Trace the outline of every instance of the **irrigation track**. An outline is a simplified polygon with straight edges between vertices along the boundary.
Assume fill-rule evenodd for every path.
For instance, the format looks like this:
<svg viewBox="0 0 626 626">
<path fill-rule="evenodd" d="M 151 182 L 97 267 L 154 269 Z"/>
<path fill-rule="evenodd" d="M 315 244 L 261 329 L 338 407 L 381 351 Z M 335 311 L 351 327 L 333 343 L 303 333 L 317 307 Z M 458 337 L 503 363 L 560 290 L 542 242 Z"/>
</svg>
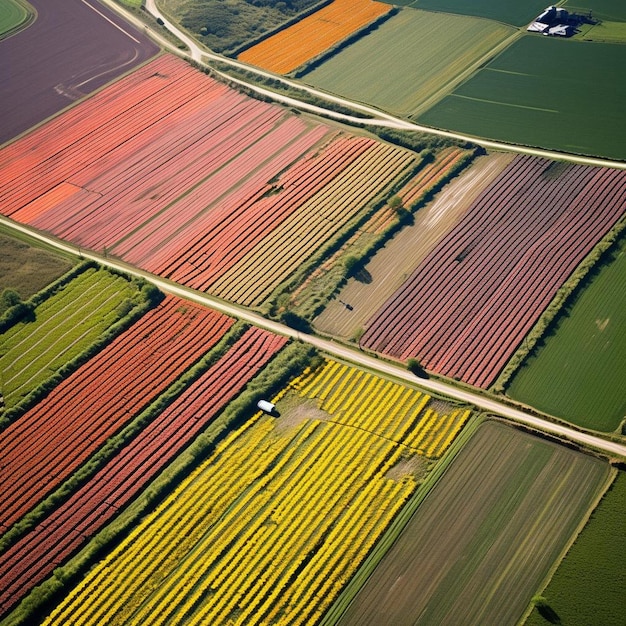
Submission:
<svg viewBox="0 0 626 626">
<path fill-rule="evenodd" d="M 156 5 L 156 0 L 146 0 L 145 10 L 156 19 L 161 19 L 168 30 L 189 48 L 189 53 L 183 52 L 155 30 L 148 27 L 142 20 L 125 10 L 113 0 L 100 0 L 157 41 L 161 46 L 202 66 L 207 67 L 217 74 L 230 81 L 282 104 L 353 125 L 367 125 L 401 130 L 421 132 L 470 143 L 489 149 L 513 152 L 586 165 L 616 168 L 626 170 L 626 162 L 583 156 L 505 143 L 420 125 L 394 116 L 376 108 L 333 95 L 258 68 L 203 49 L 196 40 L 184 33 L 163 14 Z M 362 113 L 370 117 L 366 119 L 341 113 L 305 102 L 294 97 L 285 95 L 218 71 L 204 60 L 219 61 L 232 67 L 254 73 L 264 79 L 278 80 L 290 88 L 305 92 L 315 97 Z"/>
<path fill-rule="evenodd" d="M 191 300 L 275 333 L 293 338 L 309 344 L 330 355 L 364 367 L 379 374 L 408 382 L 425 390 L 435 392 L 477 407 L 483 411 L 502 416 L 546 433 L 573 441 L 580 445 L 598 450 L 612 457 L 626 458 L 626 444 L 609 441 L 601 437 L 540 418 L 478 393 L 461 389 L 451 384 L 436 380 L 418 378 L 403 367 L 368 355 L 350 347 L 298 331 L 241 307 L 161 278 L 120 261 L 83 250 L 4 217 L 0 215 L 0 224 L 31 237 L 64 252 L 94 260 L 104 266 L 146 279 L 163 291 Z"/>
</svg>

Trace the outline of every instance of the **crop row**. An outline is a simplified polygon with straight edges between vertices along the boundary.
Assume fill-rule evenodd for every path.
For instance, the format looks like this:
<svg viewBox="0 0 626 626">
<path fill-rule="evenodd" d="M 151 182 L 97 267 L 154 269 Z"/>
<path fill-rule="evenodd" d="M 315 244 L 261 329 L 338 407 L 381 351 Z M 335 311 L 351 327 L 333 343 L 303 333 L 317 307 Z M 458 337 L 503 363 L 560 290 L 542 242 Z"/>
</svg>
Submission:
<svg viewBox="0 0 626 626">
<path fill-rule="evenodd" d="M 63 562 L 134 498 L 225 406 L 285 343 L 286 339 L 253 327 L 245 333 L 218 362 L 213 365 L 192 384 L 171 404 L 151 422 L 124 448 L 93 476 L 86 484 L 29 533 L 0 556 L 0 615 L 49 575 L 55 566 Z"/>
<path fill-rule="evenodd" d="M 78 354 L 121 316 L 117 309 L 125 299 L 133 296 L 135 289 L 127 280 L 103 271 L 89 269 L 78 276 L 62 289 L 34 309 L 33 316 L 14 326 L 4 333 L 0 355 L 0 369 L 2 373 L 3 395 L 7 406 L 13 406 L 43 381 Z"/>
<path fill-rule="evenodd" d="M 368 432 L 332 422 L 307 419 L 285 430 L 275 418 L 258 414 L 222 443 L 202 466 L 181 484 L 180 488 L 120 544 L 105 560 L 98 564 L 58 608 L 46 623 L 63 623 L 71 614 L 79 623 L 96 622 L 138 624 L 148 619 L 152 624 L 191 622 L 258 624 L 281 620 L 289 624 L 310 623 L 332 601 L 417 485 L 410 475 L 397 482 L 384 476 L 403 454 L 402 446 Z"/>
<path fill-rule="evenodd" d="M 65 479 L 100 446 L 173 382 L 212 345 L 218 341 L 233 321 L 216 313 L 168 296 L 157 308 L 151 310 L 129 329 L 56 387 L 42 401 L 3 431 L 0 437 L 0 479 L 6 487 L 0 495 L 0 520 L 3 527 L 8 528 Z"/>
<path fill-rule="evenodd" d="M 7 215 L 82 246 L 113 254 L 147 270 L 245 304 L 257 305 L 300 265 L 336 237 L 353 217 L 358 216 L 416 161 L 412 153 L 362 137 L 353 137 L 286 112 L 281 108 L 249 98 L 188 67 L 184 62 L 164 55 L 6 148 L 11 160 L 0 154 L 0 181 L 6 181 L 3 210 Z M 24 171 L 34 172 L 38 179 L 32 187 Z"/>
<path fill-rule="evenodd" d="M 439 184 L 459 163 L 468 154 L 467 151 L 460 148 L 451 147 L 438 152 L 434 160 L 428 164 L 401 189 L 398 194 L 402 200 L 405 207 L 409 208 L 417 202 L 427 193 Z"/>
<path fill-rule="evenodd" d="M 318 55 L 385 13 L 389 12 L 390 7 L 382 3 L 369 0 L 334 0 L 333 2 L 285 29 L 242 52 L 238 57 L 242 61 L 253 64 L 278 73 L 288 73 Z"/>
<path fill-rule="evenodd" d="M 239 260 L 322 188 L 351 167 L 354 161 L 371 146 L 371 141 L 363 138 L 339 137 L 327 144 L 319 154 L 305 158 L 284 173 L 274 185 L 267 184 L 252 196 L 237 204 L 235 197 L 223 208 L 228 220 L 208 215 L 200 223 L 204 236 L 191 244 L 182 246 L 175 258 L 173 252 L 166 254 L 170 246 L 164 246 L 158 256 L 163 259 L 163 265 L 149 266 L 153 270 L 198 289 L 206 289 Z"/>
<path fill-rule="evenodd" d="M 400 443 L 430 458 L 438 458 L 444 453 L 469 417 L 470 412 L 466 410 L 456 410 L 444 415 L 428 407 L 431 399 L 428 395 L 329 359 L 320 370 L 307 372 L 292 381 L 291 385 L 302 397 L 316 399 L 320 408 L 331 415 L 334 422 L 365 430 L 389 440 Z"/>
<path fill-rule="evenodd" d="M 140 135 L 162 116 L 191 100 L 202 102 L 207 88 L 216 83 L 200 80 L 201 74 L 174 57 L 162 56 L 107 88 L 10 145 L 0 153 L 0 198 L 4 214 L 12 216 L 14 212 L 103 156 L 110 154 L 129 137 Z M 103 165 L 113 162 L 105 157 Z"/>
<path fill-rule="evenodd" d="M 626 206 L 626 174 L 618 170 L 580 166 L 563 166 L 534 157 L 518 157 L 472 205 L 462 220 L 437 246 L 371 320 L 361 342 L 365 346 L 402 359 L 417 356 L 427 368 L 481 387 L 489 386 L 563 283 L 592 248 L 623 214 Z"/>
<path fill-rule="evenodd" d="M 414 156 L 410 153 L 385 144 L 375 143 L 356 160 L 345 175 L 339 176 L 302 205 L 286 220 L 270 234 L 258 242 L 256 246 L 210 287 L 211 292 L 223 298 L 231 299 L 248 306 L 258 306 L 273 289 L 302 263 L 339 232 L 351 219 L 361 211 L 400 174 L 414 164 Z"/>
</svg>

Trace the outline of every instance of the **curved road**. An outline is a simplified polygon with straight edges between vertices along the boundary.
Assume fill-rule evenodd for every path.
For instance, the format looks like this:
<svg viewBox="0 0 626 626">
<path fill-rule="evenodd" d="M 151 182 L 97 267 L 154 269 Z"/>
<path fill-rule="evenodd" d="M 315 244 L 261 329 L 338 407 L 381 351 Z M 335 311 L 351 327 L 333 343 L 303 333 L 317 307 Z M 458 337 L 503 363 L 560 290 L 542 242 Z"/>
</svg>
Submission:
<svg viewBox="0 0 626 626">
<path fill-rule="evenodd" d="M 599 450 L 613 457 L 621 457 L 626 459 L 626 445 L 606 440 L 600 437 L 540 418 L 503 403 L 440 381 L 418 378 L 404 368 L 389 362 L 383 361 L 346 346 L 301 332 L 263 317 L 246 309 L 164 279 L 121 262 L 81 250 L 81 256 L 96 261 L 106 267 L 123 271 L 131 275 L 145 278 L 163 291 L 191 300 L 275 333 L 303 341 L 327 353 L 382 374 L 406 381 L 427 390 L 442 394 L 494 414 L 502 416 L 544 432 L 568 439 L 584 446 Z M 4 217 L 0 216 L 0 223 L 14 230 L 21 232 L 58 249 L 76 255 L 79 250 L 76 246 L 68 244 Z"/>
<path fill-rule="evenodd" d="M 401 130 L 421 132 L 479 145 L 485 148 L 532 155 L 579 164 L 626 169 L 626 163 L 605 159 L 581 156 L 536 148 L 504 143 L 420 125 L 394 116 L 372 107 L 330 94 L 255 67 L 208 51 L 199 46 L 197 41 L 182 31 L 163 14 L 156 5 L 156 0 L 146 0 L 145 8 L 155 19 L 160 18 L 169 31 L 188 46 L 190 53 L 181 52 L 177 47 L 154 30 L 148 28 L 140 19 L 126 11 L 111 0 L 101 0 L 136 25 L 141 27 L 164 47 L 201 65 L 209 67 L 202 59 L 219 61 L 233 67 L 252 72 L 261 77 L 280 81 L 289 87 L 306 92 L 318 98 L 359 111 L 371 117 L 366 119 L 338 113 L 323 107 L 312 105 L 299 100 L 230 76 L 211 67 L 213 71 L 227 79 L 283 104 L 335 119 L 350 124 L 365 124 Z"/>
</svg>

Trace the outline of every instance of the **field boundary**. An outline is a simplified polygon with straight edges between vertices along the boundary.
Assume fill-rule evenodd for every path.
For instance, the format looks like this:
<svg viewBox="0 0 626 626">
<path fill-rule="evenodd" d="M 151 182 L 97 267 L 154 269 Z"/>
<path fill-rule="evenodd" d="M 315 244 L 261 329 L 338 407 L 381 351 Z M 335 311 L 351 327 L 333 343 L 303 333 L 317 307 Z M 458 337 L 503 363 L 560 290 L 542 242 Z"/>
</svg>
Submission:
<svg viewBox="0 0 626 626">
<path fill-rule="evenodd" d="M 549 584 L 577 539 L 586 526 L 594 512 L 597 508 L 608 491 L 615 481 L 619 473 L 617 467 L 611 466 L 609 473 L 605 482 L 599 489 L 596 497 L 589 507 L 587 511 L 574 531 L 558 557 L 553 563 L 541 584 L 537 588 L 537 594 L 542 594 Z M 524 626 L 536 605 L 531 601 L 518 622 L 518 626 Z"/>
<path fill-rule="evenodd" d="M 287 74 L 290 77 L 298 80 L 340 52 L 347 47 L 379 28 L 380 25 L 399 13 L 401 7 L 392 6 L 391 10 L 370 22 L 318 55 L 306 62 L 298 68 Z"/>
<path fill-rule="evenodd" d="M 492 385 L 490 390 L 497 394 L 505 393 L 508 386 L 516 374 L 525 364 L 527 359 L 540 349 L 540 342 L 557 327 L 562 317 L 567 315 L 566 308 L 572 305 L 585 287 L 594 277 L 597 272 L 606 262 L 608 257 L 626 234 L 626 216 L 623 216 L 617 223 L 594 247 L 560 288 L 553 299 L 532 328 Z"/>
<path fill-rule="evenodd" d="M 12 0 L 15 4 L 19 6 L 24 10 L 26 14 L 23 20 L 13 27 L 6 31 L 0 34 L 0 42 L 18 33 L 28 27 L 36 20 L 38 15 L 36 9 L 26 0 Z"/>
<path fill-rule="evenodd" d="M 319 626 L 332 626 L 339 621 L 355 597 L 365 584 L 382 559 L 406 527 L 420 505 L 438 483 L 456 456 L 482 423 L 489 419 L 488 414 L 478 413 L 471 417 L 442 458 L 436 464 L 420 486 L 394 519 L 388 528 L 375 545 L 369 555 L 358 569 L 334 603 L 329 608 Z"/>
<path fill-rule="evenodd" d="M 78 265 L 29 299 L 26 303 L 19 303 L 16 307 L 25 308 L 24 314 L 20 316 L 28 315 L 35 307 L 44 302 L 74 278 L 90 268 L 94 268 L 98 271 L 103 270 L 123 277 L 137 285 L 137 300 L 132 308 L 109 328 L 94 342 L 55 372 L 47 379 L 35 388 L 18 403 L 0 415 L 0 429 L 7 427 L 34 406 L 54 388 L 129 328 L 147 312 L 158 304 L 163 299 L 163 294 L 150 283 L 144 280 L 133 278 L 123 272 L 101 266 L 93 260 Z"/>
<path fill-rule="evenodd" d="M 138 521 L 167 497 L 184 477 L 201 464 L 232 429 L 243 424 L 254 412 L 256 403 L 260 397 L 266 397 L 284 386 L 294 372 L 303 370 L 313 354 L 311 347 L 295 342 L 290 342 L 272 358 L 269 362 L 246 386 L 241 394 L 229 403 L 176 459 L 166 466 L 122 512 L 88 541 L 83 548 L 63 565 L 55 569 L 52 575 L 30 592 L 0 623 L 4 626 L 29 625 L 34 617 L 54 608 L 69 588 L 76 584 L 89 568 L 124 539 Z M 230 332 L 221 341 L 227 340 Z M 173 384 L 180 387 L 179 381 Z"/>
</svg>

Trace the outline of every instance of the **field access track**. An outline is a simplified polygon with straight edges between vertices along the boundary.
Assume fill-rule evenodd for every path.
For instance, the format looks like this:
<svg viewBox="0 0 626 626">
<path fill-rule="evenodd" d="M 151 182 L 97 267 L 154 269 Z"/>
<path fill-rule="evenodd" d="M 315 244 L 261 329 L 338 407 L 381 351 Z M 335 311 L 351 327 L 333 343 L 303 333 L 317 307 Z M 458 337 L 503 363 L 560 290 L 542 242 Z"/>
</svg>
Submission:
<svg viewBox="0 0 626 626">
<path fill-rule="evenodd" d="M 516 158 L 473 204 L 459 224 L 447 235 L 370 321 L 360 345 L 404 360 L 416 356 L 427 369 L 484 388 L 490 385 L 561 286 L 595 245 L 626 211 L 626 172 L 612 169 L 568 165 L 525 156 Z"/>
<path fill-rule="evenodd" d="M 169 295 L 159 306 L 151 310 L 130 328 L 55 388 L 43 400 L 0 433 L 0 480 L 4 486 L 0 498 L 0 530 L 6 530 L 67 478 L 111 436 L 117 432 L 185 371 L 208 349 L 218 341 L 233 322 L 231 318 Z"/>
<path fill-rule="evenodd" d="M 288 340 L 258 328 L 251 328 L 213 365 L 192 384 L 166 409 L 90 479 L 84 486 L 30 532 L 0 556 L 0 615 L 6 612 L 34 587 L 51 574 L 54 568 L 63 562 L 110 520 L 129 502 L 172 460 L 180 453 L 241 390 Z"/>
</svg>

